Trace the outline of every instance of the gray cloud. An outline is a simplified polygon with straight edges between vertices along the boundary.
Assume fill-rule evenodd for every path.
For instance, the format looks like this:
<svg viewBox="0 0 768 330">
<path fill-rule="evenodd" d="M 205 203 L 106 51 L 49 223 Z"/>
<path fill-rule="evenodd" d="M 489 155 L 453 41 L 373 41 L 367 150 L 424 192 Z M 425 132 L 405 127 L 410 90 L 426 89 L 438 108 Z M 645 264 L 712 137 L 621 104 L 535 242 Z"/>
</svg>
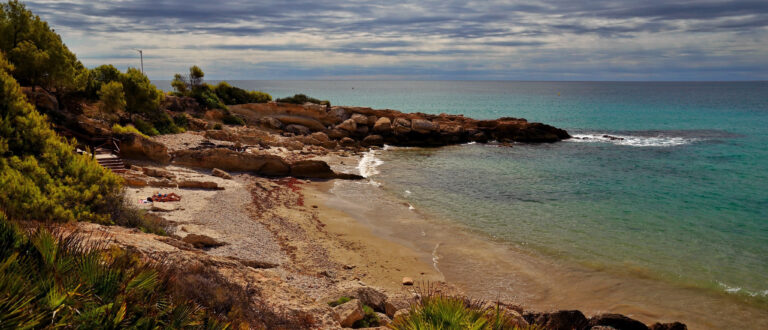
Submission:
<svg viewBox="0 0 768 330">
<path fill-rule="evenodd" d="M 346 76 L 356 73 L 367 76 L 379 73 L 448 78 L 479 77 L 517 79 L 535 74 L 552 78 L 574 66 L 585 68 L 590 59 L 603 61 L 599 67 L 588 66 L 596 79 L 617 78 L 642 79 L 644 71 L 647 78 L 660 79 L 654 70 L 666 70 L 671 80 L 676 71 L 687 77 L 693 72 L 670 69 L 693 66 L 702 73 L 711 72 L 711 79 L 736 77 L 767 80 L 768 60 L 764 59 L 768 41 L 768 2 L 749 0 L 724 1 L 604 0 L 586 1 L 552 0 L 508 2 L 499 0 L 473 1 L 435 0 L 413 1 L 333 1 L 329 0 L 265 1 L 142 0 L 108 1 L 73 0 L 62 1 L 26 0 L 27 6 L 52 24 L 89 66 L 112 60 L 130 66 L 128 50 L 138 47 L 157 51 L 156 57 L 148 57 L 150 66 L 177 70 L 192 61 L 207 62 L 214 70 L 211 76 L 244 73 L 242 66 L 248 66 L 276 76 L 303 74 L 314 77 L 320 74 Z M 537 68 L 534 73 L 532 66 L 561 62 L 563 67 Z M 222 62 L 240 66 L 240 70 L 229 70 Z M 733 68 L 734 75 L 726 77 L 727 67 Z M 576 74 L 589 80 L 589 72 Z"/>
</svg>

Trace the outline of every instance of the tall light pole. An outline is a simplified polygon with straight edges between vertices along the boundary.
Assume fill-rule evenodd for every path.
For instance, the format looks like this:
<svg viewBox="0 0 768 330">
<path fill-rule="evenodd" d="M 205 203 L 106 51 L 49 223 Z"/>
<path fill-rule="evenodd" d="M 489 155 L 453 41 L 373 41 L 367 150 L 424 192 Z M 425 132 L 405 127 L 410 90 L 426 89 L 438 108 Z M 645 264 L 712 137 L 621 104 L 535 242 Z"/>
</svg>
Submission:
<svg viewBox="0 0 768 330">
<path fill-rule="evenodd" d="M 140 54 L 141 64 L 141 70 L 142 74 L 144 74 L 143 61 L 143 50 L 139 49 L 134 49 Z"/>
</svg>

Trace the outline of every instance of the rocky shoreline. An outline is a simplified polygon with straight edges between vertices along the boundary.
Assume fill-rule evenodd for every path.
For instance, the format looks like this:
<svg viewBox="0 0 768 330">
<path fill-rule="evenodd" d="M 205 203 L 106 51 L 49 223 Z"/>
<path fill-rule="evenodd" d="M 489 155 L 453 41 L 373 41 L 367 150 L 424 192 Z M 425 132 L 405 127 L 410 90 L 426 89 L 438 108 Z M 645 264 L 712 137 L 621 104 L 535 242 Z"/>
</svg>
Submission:
<svg viewBox="0 0 768 330">
<path fill-rule="evenodd" d="M 392 110 L 374 110 L 369 108 L 270 103 L 232 106 L 229 110 L 246 121 L 247 127 L 225 126 L 221 129 L 214 129 L 218 114 L 189 108 L 170 108 L 189 115 L 190 132 L 148 138 L 132 133 L 115 135 L 120 155 L 131 166 L 120 174 L 126 179 L 128 201 L 140 201 L 158 190 L 176 192 L 182 196 L 182 201 L 139 206 L 168 224 L 169 237 L 157 236 L 123 228 L 81 223 L 78 228 L 136 252 L 149 260 L 173 266 L 181 280 L 218 305 L 248 320 L 252 328 L 347 328 L 363 317 L 363 305 L 372 308 L 384 325 L 419 299 L 419 290 L 407 285 L 406 277 L 422 279 L 439 294 L 459 295 L 464 294 L 408 248 L 379 238 L 347 215 L 323 205 L 323 186 L 334 180 L 354 180 L 363 178 L 356 173 L 342 173 L 332 170 L 342 164 L 356 164 L 361 153 L 385 145 L 435 147 L 461 143 L 498 141 L 501 145 L 514 147 L 513 143 L 554 142 L 571 137 L 564 130 L 515 118 L 480 120 L 451 115 L 407 114 Z M 547 329 L 686 329 L 685 325 L 677 323 L 647 325 L 619 314 L 602 314 L 588 318 L 578 311 L 531 312 L 513 304 L 499 302 L 508 313 L 515 316 L 519 326 L 537 325 Z M 96 134 L 107 134 L 106 129 L 81 117 L 80 125 Z M 329 303 L 345 297 L 350 301 L 331 307 Z M 179 104 L 189 104 L 189 100 L 174 100 Z"/>
</svg>

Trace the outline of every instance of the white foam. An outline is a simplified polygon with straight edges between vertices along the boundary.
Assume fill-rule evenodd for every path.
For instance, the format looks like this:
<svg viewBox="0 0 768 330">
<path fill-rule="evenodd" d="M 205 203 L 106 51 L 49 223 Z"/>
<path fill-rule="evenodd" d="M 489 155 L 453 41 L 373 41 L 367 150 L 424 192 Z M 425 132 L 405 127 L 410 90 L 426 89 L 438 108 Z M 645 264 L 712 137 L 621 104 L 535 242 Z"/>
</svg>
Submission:
<svg viewBox="0 0 768 330">
<path fill-rule="evenodd" d="M 432 252 L 432 256 L 433 266 L 438 273 L 441 273 L 440 269 L 438 267 L 440 256 L 439 258 L 438 251 L 439 246 L 440 248 L 441 243 L 437 243 Z"/>
<path fill-rule="evenodd" d="M 412 192 L 408 190 L 405 190 L 405 195 L 407 195 L 407 196 L 412 194 Z"/>
<path fill-rule="evenodd" d="M 384 162 L 376 157 L 376 152 L 372 150 L 365 153 L 359 162 L 357 168 L 360 173 L 360 175 L 366 178 L 369 178 L 380 173 L 378 167 Z"/>
<path fill-rule="evenodd" d="M 730 286 L 722 282 L 718 281 L 717 282 L 724 290 L 726 292 L 730 294 L 734 294 L 742 292 L 752 297 L 760 296 L 764 297 L 768 297 L 768 290 L 759 291 L 755 292 L 746 290 L 740 287 Z"/>
<path fill-rule="evenodd" d="M 593 133 L 589 134 L 576 134 L 570 139 L 567 141 L 578 142 L 596 142 L 637 147 L 669 147 L 689 144 L 699 140 L 695 138 L 690 138 L 663 136 L 662 135 L 649 137 L 644 136 L 622 135 L 612 134 Z"/>
</svg>

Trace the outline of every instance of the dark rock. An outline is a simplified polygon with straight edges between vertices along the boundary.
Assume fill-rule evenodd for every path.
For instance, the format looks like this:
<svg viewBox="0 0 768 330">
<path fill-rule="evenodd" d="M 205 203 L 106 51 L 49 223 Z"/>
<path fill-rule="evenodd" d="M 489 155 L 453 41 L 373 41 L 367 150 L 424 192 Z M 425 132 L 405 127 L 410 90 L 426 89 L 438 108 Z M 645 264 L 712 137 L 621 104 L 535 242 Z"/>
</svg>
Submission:
<svg viewBox="0 0 768 330">
<path fill-rule="evenodd" d="M 291 168 L 290 175 L 299 178 L 313 178 L 328 179 L 335 178 L 336 174 L 326 162 L 317 160 L 302 160 L 294 163 L 290 165 Z"/>
<path fill-rule="evenodd" d="M 281 121 L 273 117 L 264 117 L 260 119 L 260 121 L 261 125 L 267 128 L 275 129 L 278 130 L 283 129 L 284 125 Z"/>
<path fill-rule="evenodd" d="M 620 314 L 600 314 L 602 315 L 595 316 L 590 319 L 589 324 L 591 326 L 609 326 L 621 330 L 647 330 L 649 329 L 646 325 L 641 322 Z"/>
<path fill-rule="evenodd" d="M 365 137 L 361 143 L 362 143 L 362 145 L 367 147 L 372 146 L 383 146 L 384 142 L 384 138 L 380 135 L 370 135 Z"/>
<path fill-rule="evenodd" d="M 285 127 L 285 131 L 287 131 L 293 133 L 297 135 L 309 135 L 311 132 L 309 128 L 305 126 L 296 124 L 290 124 Z"/>
<path fill-rule="evenodd" d="M 684 324 L 679 322 L 667 323 L 659 323 L 657 322 L 650 327 L 651 330 L 687 330 L 687 326 Z"/>
<path fill-rule="evenodd" d="M 546 329 L 557 330 L 562 330 L 585 329 L 589 324 L 589 322 L 582 312 L 575 310 L 565 310 L 549 313 L 525 313 L 523 316 L 528 323 L 533 325 L 533 324 L 541 326 Z"/>
<path fill-rule="evenodd" d="M 345 137 L 340 140 L 340 144 L 345 147 L 348 147 L 353 146 L 356 144 L 355 140 L 352 139 L 348 137 Z"/>
</svg>

